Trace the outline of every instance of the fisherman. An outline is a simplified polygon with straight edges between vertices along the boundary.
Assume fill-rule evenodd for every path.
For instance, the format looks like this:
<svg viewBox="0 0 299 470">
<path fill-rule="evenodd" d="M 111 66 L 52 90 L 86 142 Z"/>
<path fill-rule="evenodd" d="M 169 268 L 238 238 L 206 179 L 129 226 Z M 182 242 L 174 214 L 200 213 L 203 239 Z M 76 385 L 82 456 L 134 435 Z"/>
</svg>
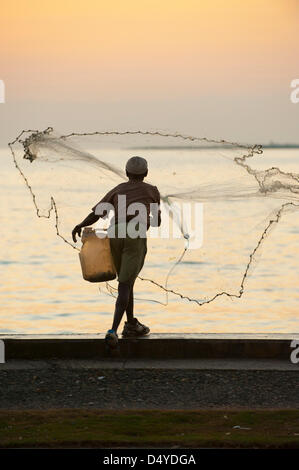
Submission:
<svg viewBox="0 0 299 470">
<path fill-rule="evenodd" d="M 79 224 L 72 230 L 72 239 L 76 242 L 76 235 L 81 236 L 81 229 L 98 221 L 100 217 L 107 218 L 109 204 L 115 211 L 108 230 L 112 255 L 118 277 L 118 296 L 116 301 L 112 328 L 108 330 L 105 339 L 108 346 L 112 348 L 117 346 L 118 340 L 117 331 L 125 311 L 127 319 L 124 325 L 122 336 L 127 337 L 147 335 L 151 329 L 139 322 L 134 315 L 134 298 L 133 289 L 135 281 L 143 266 L 147 250 L 147 242 L 146 233 L 150 226 L 161 226 L 160 195 L 158 188 L 143 181 L 149 172 L 147 162 L 143 157 L 135 156 L 127 160 L 126 171 L 128 181 L 118 185 L 111 190 L 92 208 L 92 212 Z M 138 207 L 144 208 L 143 217 L 139 217 L 135 228 L 139 231 L 137 237 L 133 238 L 130 233 L 128 227 L 135 217 L 136 212 L 128 210 L 131 204 L 133 209 L 137 202 Z M 124 200 L 125 196 L 125 206 L 119 202 Z"/>
</svg>

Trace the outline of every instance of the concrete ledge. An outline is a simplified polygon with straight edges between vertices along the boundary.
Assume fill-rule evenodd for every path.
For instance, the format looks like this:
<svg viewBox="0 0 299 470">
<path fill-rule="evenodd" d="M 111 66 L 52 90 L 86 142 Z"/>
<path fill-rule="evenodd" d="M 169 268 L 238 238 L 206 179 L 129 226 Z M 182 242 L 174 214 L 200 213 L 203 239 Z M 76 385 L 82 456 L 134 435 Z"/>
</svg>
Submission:
<svg viewBox="0 0 299 470">
<path fill-rule="evenodd" d="M 170 369 L 180 371 L 186 370 L 209 371 L 242 371 L 246 370 L 251 371 L 292 371 L 297 373 L 299 370 L 299 364 L 293 364 L 290 360 L 262 359 L 164 359 L 129 359 L 125 360 L 108 358 L 110 359 L 61 359 L 39 360 L 17 360 L 11 359 L 4 364 L 0 364 L 0 371 L 55 370 L 69 370 L 81 371 L 88 370 L 95 370 L 99 371 L 108 369 L 123 370 L 133 369 L 138 370 L 157 370 L 161 371 Z"/>
<path fill-rule="evenodd" d="M 119 343 L 120 349 L 120 359 L 223 359 L 264 359 L 289 360 L 292 350 L 290 346 L 293 339 L 299 339 L 299 333 L 288 334 L 167 334 L 160 333 L 141 338 L 127 339 L 120 339 Z M 104 334 L 93 335 L 85 334 L 77 334 L 59 335 L 0 335 L 0 339 L 5 342 L 5 361 L 20 359 L 38 360 L 49 359 L 102 359 L 107 357 L 105 349 Z"/>
</svg>

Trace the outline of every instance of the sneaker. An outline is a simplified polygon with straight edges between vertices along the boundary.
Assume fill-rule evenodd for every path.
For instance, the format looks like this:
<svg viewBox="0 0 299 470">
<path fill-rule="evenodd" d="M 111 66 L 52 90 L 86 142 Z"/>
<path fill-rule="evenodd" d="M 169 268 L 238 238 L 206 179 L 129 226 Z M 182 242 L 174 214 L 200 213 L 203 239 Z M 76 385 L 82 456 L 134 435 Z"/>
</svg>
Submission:
<svg viewBox="0 0 299 470">
<path fill-rule="evenodd" d="M 147 335 L 150 331 L 149 327 L 146 326 L 140 323 L 137 319 L 138 318 L 134 318 L 132 323 L 127 321 L 126 321 L 122 332 L 122 336 L 127 337 L 140 336 Z"/>
<path fill-rule="evenodd" d="M 111 348 L 115 348 L 117 346 L 118 342 L 118 336 L 116 332 L 113 330 L 111 329 L 107 331 L 105 338 L 105 342 L 107 346 Z"/>
</svg>

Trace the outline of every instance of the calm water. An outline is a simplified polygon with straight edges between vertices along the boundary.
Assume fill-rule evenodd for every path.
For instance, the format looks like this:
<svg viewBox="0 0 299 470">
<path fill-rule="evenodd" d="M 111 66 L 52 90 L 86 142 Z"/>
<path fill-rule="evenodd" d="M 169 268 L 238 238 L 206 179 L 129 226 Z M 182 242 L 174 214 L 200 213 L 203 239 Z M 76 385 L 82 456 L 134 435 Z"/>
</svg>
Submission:
<svg viewBox="0 0 299 470">
<path fill-rule="evenodd" d="M 1 199 L 2 240 L 0 255 L 1 278 L 0 297 L 0 333 L 33 333 L 102 332 L 111 326 L 114 299 L 107 294 L 104 287 L 84 281 L 81 276 L 78 253 L 56 237 L 53 222 L 36 218 L 30 196 L 14 167 L 8 150 L 0 149 L 2 174 Z M 155 332 L 298 332 L 299 294 L 298 271 L 299 250 L 298 233 L 298 212 L 286 214 L 267 240 L 246 286 L 246 292 L 240 300 L 223 297 L 202 307 L 170 295 L 166 307 L 156 302 L 166 302 L 164 293 L 148 283 L 137 281 L 135 314 Z M 188 252 L 182 264 L 174 271 L 168 286 L 187 295 L 200 299 L 226 289 L 237 292 L 250 250 L 255 246 L 269 213 L 280 205 L 278 200 L 252 200 L 234 204 L 204 203 L 204 244 L 200 250 Z M 148 241 L 149 255 L 142 275 L 163 283 L 169 269 L 180 254 L 183 244 L 181 240 L 152 240 Z M 70 229 L 84 217 L 103 194 L 103 187 L 85 186 L 80 179 L 80 191 L 72 200 L 66 224 Z M 277 166 L 286 171 L 298 171 L 299 150 L 266 150 L 261 167 Z M 187 155 L 184 164 L 190 179 L 190 187 L 195 184 L 196 178 L 192 169 L 192 158 Z M 159 186 L 164 176 L 153 170 L 153 182 Z M 84 202 L 85 209 L 76 211 L 76 197 Z M 182 165 L 181 155 L 172 157 L 172 164 Z M 40 181 L 40 185 L 54 185 L 51 174 L 47 181 Z M 252 224 L 252 214 L 257 214 L 256 224 Z M 247 218 L 251 217 L 251 225 L 247 225 Z"/>
</svg>

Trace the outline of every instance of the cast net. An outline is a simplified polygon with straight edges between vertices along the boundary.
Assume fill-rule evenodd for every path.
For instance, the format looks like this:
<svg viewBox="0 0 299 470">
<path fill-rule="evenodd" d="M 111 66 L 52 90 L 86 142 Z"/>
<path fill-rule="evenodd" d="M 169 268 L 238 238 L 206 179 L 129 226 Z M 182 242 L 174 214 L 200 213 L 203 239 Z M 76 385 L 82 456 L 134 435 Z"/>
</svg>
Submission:
<svg viewBox="0 0 299 470">
<path fill-rule="evenodd" d="M 162 227 L 150 230 L 148 238 L 148 252 L 145 264 L 137 282 L 143 298 L 163 304 L 170 302 L 193 302 L 199 306 L 212 302 L 219 298 L 240 298 L 244 293 L 247 281 L 260 257 L 265 240 L 286 213 L 299 210 L 299 178 L 297 173 L 285 171 L 276 166 L 266 167 L 263 161 L 263 151 L 260 145 L 242 145 L 238 143 L 159 131 L 104 131 L 100 132 L 60 134 L 49 128 L 43 131 L 24 131 L 9 145 L 14 163 L 30 193 L 37 216 L 49 219 L 63 243 L 76 250 L 80 250 L 80 243 L 74 244 L 71 237 L 72 228 L 84 219 L 99 200 L 113 187 L 126 180 L 125 163 L 132 155 L 140 155 L 148 160 L 149 172 L 146 181 L 157 186 L 161 195 Z M 106 284 L 106 294 L 115 295 L 116 285 L 115 281 Z M 97 224 L 98 228 L 104 227 L 107 221 L 100 220 Z M 78 262 L 78 277 L 81 269 Z"/>
</svg>

